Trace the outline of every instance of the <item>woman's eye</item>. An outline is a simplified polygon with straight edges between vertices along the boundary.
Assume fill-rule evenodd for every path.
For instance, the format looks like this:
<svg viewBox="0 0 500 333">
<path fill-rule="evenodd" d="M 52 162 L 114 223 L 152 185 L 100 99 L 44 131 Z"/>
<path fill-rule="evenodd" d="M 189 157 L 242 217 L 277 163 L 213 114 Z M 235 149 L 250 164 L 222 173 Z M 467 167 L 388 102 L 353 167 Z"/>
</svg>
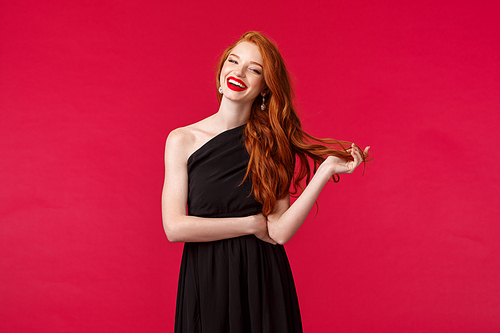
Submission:
<svg viewBox="0 0 500 333">
<path fill-rule="evenodd" d="M 231 59 L 230 59 L 227 61 L 233 63 L 237 64 L 237 62 L 235 60 Z"/>
<path fill-rule="evenodd" d="M 256 73 L 258 74 L 262 74 L 261 73 L 259 70 L 255 69 L 252 68 L 251 70 Z"/>
</svg>

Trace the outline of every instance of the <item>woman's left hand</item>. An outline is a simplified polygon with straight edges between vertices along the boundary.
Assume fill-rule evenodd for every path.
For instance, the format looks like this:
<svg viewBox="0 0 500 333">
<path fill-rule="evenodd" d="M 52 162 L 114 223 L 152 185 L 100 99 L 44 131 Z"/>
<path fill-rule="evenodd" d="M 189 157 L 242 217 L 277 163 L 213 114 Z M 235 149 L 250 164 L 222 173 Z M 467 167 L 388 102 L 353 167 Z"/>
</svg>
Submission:
<svg viewBox="0 0 500 333">
<path fill-rule="evenodd" d="M 330 170 L 331 174 L 352 173 L 360 164 L 363 160 L 362 154 L 359 148 L 353 144 L 352 145 L 350 150 L 353 157 L 353 161 L 348 160 L 333 156 L 329 156 L 322 164 Z M 365 149 L 363 153 L 365 157 L 368 153 L 370 147 L 368 145 Z"/>
</svg>

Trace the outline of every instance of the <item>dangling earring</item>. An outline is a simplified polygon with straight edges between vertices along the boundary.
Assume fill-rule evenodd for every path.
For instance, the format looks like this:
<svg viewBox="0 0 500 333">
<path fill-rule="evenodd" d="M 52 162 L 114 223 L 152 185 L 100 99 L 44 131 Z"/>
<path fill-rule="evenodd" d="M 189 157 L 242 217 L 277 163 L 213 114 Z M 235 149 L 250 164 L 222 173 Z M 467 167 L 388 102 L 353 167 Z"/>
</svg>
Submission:
<svg viewBox="0 0 500 333">
<path fill-rule="evenodd" d="M 265 104 L 265 95 L 267 94 L 263 94 L 262 96 L 262 100 L 261 109 L 262 111 L 266 110 L 267 106 Z"/>
<path fill-rule="evenodd" d="M 221 85 L 218 90 L 219 93 L 222 94 L 223 94 L 223 90 Z"/>
</svg>

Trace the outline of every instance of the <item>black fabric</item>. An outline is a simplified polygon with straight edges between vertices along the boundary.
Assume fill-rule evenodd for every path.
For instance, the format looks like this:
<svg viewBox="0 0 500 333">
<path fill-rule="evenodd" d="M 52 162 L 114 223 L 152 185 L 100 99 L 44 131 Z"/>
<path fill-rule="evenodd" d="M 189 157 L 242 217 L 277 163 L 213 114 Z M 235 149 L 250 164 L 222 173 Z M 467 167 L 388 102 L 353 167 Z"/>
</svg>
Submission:
<svg viewBox="0 0 500 333">
<path fill-rule="evenodd" d="M 302 332 L 302 327 L 297 297 L 289 263 L 283 246 L 268 244 L 251 235 L 211 242 L 185 243 L 179 278 L 175 323 L 175 333 L 184 333 L 279 333 Z M 213 138 L 191 155 L 188 160 L 189 189 L 188 198 L 188 210 L 190 215 L 206 217 L 240 217 L 252 215 L 260 212 L 262 207 L 251 194 L 251 181 L 246 181 L 240 185 L 245 175 L 249 157 L 244 145 L 243 125 L 222 133 Z"/>
</svg>

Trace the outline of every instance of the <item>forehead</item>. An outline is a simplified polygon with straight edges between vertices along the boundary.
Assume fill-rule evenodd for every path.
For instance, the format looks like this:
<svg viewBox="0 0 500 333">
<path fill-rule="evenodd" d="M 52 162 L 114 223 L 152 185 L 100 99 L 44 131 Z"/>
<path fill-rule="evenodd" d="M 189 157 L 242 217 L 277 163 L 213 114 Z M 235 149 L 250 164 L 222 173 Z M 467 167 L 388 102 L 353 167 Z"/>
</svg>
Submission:
<svg viewBox="0 0 500 333">
<path fill-rule="evenodd" d="M 240 58 L 244 58 L 247 60 L 262 63 L 262 59 L 258 46 L 252 43 L 246 42 L 242 42 L 240 43 L 234 47 L 230 54 L 234 54 L 240 57 Z"/>
</svg>

